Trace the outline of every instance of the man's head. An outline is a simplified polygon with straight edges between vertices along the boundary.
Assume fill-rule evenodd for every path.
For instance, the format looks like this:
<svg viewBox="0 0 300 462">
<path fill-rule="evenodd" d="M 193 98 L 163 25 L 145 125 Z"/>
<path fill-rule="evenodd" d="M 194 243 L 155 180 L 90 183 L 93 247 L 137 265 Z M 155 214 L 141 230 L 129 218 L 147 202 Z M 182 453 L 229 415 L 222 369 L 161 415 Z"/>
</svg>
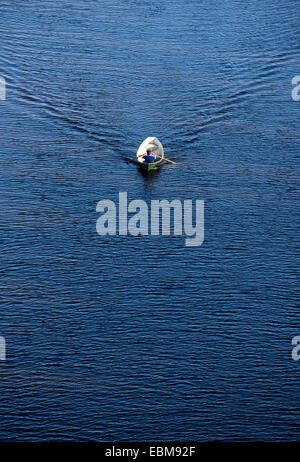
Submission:
<svg viewBox="0 0 300 462">
<path fill-rule="evenodd" d="M 152 152 L 150 148 L 149 147 L 146 151 L 147 156 L 148 155 L 151 155 Z"/>
</svg>

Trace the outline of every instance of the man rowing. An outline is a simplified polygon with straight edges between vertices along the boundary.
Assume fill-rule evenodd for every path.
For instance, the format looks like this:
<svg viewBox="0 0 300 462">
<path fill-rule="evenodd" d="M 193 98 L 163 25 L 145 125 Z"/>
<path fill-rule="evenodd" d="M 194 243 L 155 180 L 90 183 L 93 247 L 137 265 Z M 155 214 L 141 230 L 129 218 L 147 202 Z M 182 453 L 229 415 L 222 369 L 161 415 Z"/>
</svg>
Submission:
<svg viewBox="0 0 300 462">
<path fill-rule="evenodd" d="M 147 163 L 153 163 L 155 161 L 156 157 L 157 156 L 153 153 L 152 152 L 150 148 L 148 148 L 145 155 L 143 155 L 144 162 Z"/>
</svg>

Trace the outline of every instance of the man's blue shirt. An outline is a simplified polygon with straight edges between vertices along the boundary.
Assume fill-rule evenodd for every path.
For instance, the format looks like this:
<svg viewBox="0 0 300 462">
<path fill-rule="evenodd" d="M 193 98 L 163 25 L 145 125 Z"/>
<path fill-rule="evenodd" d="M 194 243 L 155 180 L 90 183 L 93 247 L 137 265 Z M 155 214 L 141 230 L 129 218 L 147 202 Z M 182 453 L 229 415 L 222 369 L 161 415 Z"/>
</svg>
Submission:
<svg viewBox="0 0 300 462">
<path fill-rule="evenodd" d="M 153 162 L 155 158 L 154 156 L 150 154 L 151 155 L 146 155 L 142 157 L 144 158 L 146 163 L 153 163 Z"/>
</svg>

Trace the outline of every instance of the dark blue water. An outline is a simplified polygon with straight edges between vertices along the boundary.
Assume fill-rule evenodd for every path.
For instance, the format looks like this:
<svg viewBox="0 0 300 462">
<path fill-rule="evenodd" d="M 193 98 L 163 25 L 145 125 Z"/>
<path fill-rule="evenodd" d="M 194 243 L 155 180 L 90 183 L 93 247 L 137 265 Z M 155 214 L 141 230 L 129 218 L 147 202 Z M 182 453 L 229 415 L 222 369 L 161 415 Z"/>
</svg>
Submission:
<svg viewBox="0 0 300 462">
<path fill-rule="evenodd" d="M 7 100 L 0 101 L 1 219 L 1 303 L 0 334 L 6 338 L 7 360 L 0 363 L 0 440 L 140 441 L 145 440 L 299 440 L 300 413 L 299 400 L 300 364 L 291 358 L 291 338 L 300 334 L 299 309 L 299 103 L 291 99 L 291 79 L 300 73 L 299 2 L 295 0 L 226 0 L 221 2 L 210 0 L 129 0 L 1 1 L 0 75 L 7 79 Z M 182 236 L 99 237 L 96 232 L 96 203 L 103 198 L 117 201 L 119 191 L 127 191 L 129 199 L 205 200 L 205 243 L 199 247 L 186 248 Z M 185 165 L 163 167 L 159 173 L 146 179 L 126 158 L 135 156 L 137 146 L 148 136 L 157 136 L 163 143 L 168 157 Z"/>
</svg>

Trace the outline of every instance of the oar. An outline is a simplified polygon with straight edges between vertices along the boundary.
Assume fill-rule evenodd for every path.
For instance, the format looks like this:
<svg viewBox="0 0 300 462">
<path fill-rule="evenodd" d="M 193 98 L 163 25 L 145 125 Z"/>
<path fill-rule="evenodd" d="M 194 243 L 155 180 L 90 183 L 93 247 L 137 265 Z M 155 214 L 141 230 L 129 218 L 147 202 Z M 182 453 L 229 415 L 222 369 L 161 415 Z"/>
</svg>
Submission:
<svg viewBox="0 0 300 462">
<path fill-rule="evenodd" d="M 183 163 L 178 163 L 170 160 L 164 157 L 162 157 L 157 154 L 156 153 L 156 157 L 160 157 L 159 158 L 171 163 L 175 165 L 183 165 Z"/>
</svg>

